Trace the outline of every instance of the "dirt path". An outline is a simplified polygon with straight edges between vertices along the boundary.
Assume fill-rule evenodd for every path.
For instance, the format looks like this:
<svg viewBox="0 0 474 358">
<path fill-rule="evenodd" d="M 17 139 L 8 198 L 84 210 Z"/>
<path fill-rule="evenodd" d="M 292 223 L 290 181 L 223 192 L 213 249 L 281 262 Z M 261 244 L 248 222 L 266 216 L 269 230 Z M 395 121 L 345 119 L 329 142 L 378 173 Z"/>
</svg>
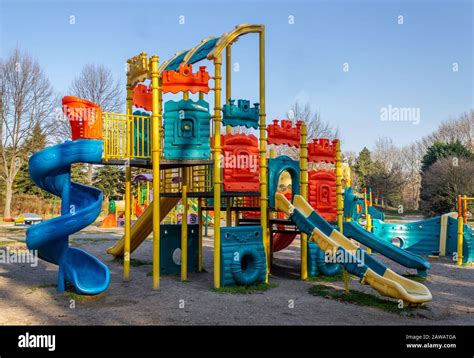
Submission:
<svg viewBox="0 0 474 358">
<path fill-rule="evenodd" d="M 275 256 L 275 272 L 270 281 L 278 286 L 263 293 L 244 295 L 216 293 L 210 290 L 212 285 L 212 239 L 205 238 L 203 252 L 205 273 L 189 273 L 189 282 L 181 283 L 178 276 L 162 276 L 161 291 L 152 291 L 151 264 L 131 268 L 131 282 L 122 283 L 122 266 L 104 252 L 122 233 L 115 230 L 99 231 L 92 226 L 85 230 L 73 236 L 71 246 L 81 247 L 104 261 L 111 270 L 111 285 L 107 292 L 93 299 L 71 301 L 75 296 L 69 293 L 58 293 L 55 287 L 57 276 L 57 266 L 41 261 L 36 268 L 26 264 L 0 264 L 0 325 L 63 324 L 94 325 L 110 324 L 213 325 L 328 325 L 393 324 L 410 325 L 423 324 L 442 325 L 449 324 L 474 325 L 474 267 L 457 267 L 445 257 L 433 262 L 426 284 L 431 291 L 434 299 L 414 317 L 407 317 L 368 307 L 362 307 L 310 295 L 307 291 L 314 282 L 303 282 L 298 279 L 299 265 L 299 241 Z M 0 251 L 8 247 L 24 248 L 24 243 L 5 244 L 6 238 L 24 240 L 24 230 L 0 225 Z M 146 263 L 151 263 L 151 243 L 148 239 L 132 256 Z M 357 281 L 351 281 L 351 288 L 377 294 L 369 287 L 360 285 Z M 398 272 L 405 274 L 408 270 L 376 255 Z M 341 287 L 342 282 L 332 284 Z"/>
</svg>

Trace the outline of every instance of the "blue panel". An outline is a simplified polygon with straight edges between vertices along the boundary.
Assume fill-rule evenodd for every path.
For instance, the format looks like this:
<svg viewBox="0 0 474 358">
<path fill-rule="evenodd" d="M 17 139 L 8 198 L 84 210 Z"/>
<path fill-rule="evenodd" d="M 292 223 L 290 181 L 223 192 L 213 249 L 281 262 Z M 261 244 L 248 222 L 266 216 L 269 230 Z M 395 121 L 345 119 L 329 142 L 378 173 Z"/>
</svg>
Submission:
<svg viewBox="0 0 474 358">
<path fill-rule="evenodd" d="M 473 232 L 472 228 L 468 225 L 464 224 L 463 250 L 463 263 L 474 262 L 474 239 Z M 457 224 L 457 218 L 448 217 L 448 228 L 446 244 L 446 253 L 450 255 L 458 251 L 457 246 L 457 230 L 458 222 Z"/>
<path fill-rule="evenodd" d="M 437 217 L 414 222 L 404 223 L 386 223 L 382 221 L 374 219 L 373 222 L 373 233 L 383 240 L 390 242 L 395 238 L 399 238 L 403 244 L 402 248 L 416 254 L 432 254 L 435 252 L 439 251 L 440 229 L 440 217 Z"/>
<path fill-rule="evenodd" d="M 239 99 L 237 105 L 234 104 L 235 100 L 230 99 L 228 104 L 223 105 L 223 123 L 226 127 L 228 125 L 232 127 L 240 126 L 244 126 L 247 128 L 252 128 L 257 129 L 259 126 L 259 103 L 254 103 L 253 109 L 250 105 L 250 101 L 242 99 Z"/>
<path fill-rule="evenodd" d="M 360 216 L 361 215 L 357 213 L 357 203 L 359 202 L 359 198 L 354 194 L 352 187 L 349 187 L 344 190 L 344 216 L 354 218 L 352 219 L 357 220 Z"/>
<path fill-rule="evenodd" d="M 368 211 L 371 216 L 372 219 L 378 219 L 384 221 L 385 217 L 383 212 L 381 211 L 380 211 L 373 206 L 369 206 L 369 207 Z"/>
<path fill-rule="evenodd" d="M 356 222 L 350 221 L 352 222 L 344 222 L 344 234 L 345 236 L 353 239 L 398 263 L 406 267 L 424 271 L 430 268 L 430 263 L 422 257 L 394 245 L 386 241 L 382 240 L 375 234 L 366 230 Z"/>
<path fill-rule="evenodd" d="M 169 70 L 176 71 L 179 69 L 179 66 L 182 62 L 184 58 L 189 51 L 185 51 L 174 59 L 174 60 L 169 63 L 165 69 L 165 70 Z"/>
<path fill-rule="evenodd" d="M 182 100 L 177 102 L 169 101 L 165 103 L 165 112 L 163 116 L 164 122 L 164 157 L 167 159 L 206 159 L 210 157 L 211 148 L 210 147 L 210 121 L 209 104 L 203 100 L 199 100 L 195 102 L 191 100 Z"/>
<path fill-rule="evenodd" d="M 181 236 L 182 224 L 163 224 L 160 226 L 161 234 L 160 257 L 160 271 L 164 274 L 179 274 L 181 270 L 181 266 L 176 263 L 173 258 L 176 249 L 181 249 Z M 187 242 L 188 246 L 187 261 L 187 266 L 188 272 L 198 272 L 198 236 L 199 230 L 198 225 L 188 225 L 188 237 Z"/>
<path fill-rule="evenodd" d="M 225 227 L 221 228 L 221 287 L 232 286 L 239 284 L 236 279 L 235 264 L 237 260 L 241 260 L 240 255 L 245 254 L 256 257 L 259 262 L 255 265 L 257 269 L 256 275 L 252 275 L 252 281 L 246 281 L 245 284 L 249 285 L 264 282 L 266 278 L 266 259 L 265 252 L 262 240 L 262 226 L 244 226 L 240 227 Z"/>
<path fill-rule="evenodd" d="M 189 64 L 193 64 L 202 60 L 206 58 L 208 54 L 212 51 L 219 38 L 215 38 L 208 41 L 199 48 L 191 57 L 187 62 Z"/>
<path fill-rule="evenodd" d="M 325 261 L 325 252 L 321 250 L 317 244 L 311 241 L 308 241 L 308 257 L 307 261 L 308 275 L 311 276 L 322 275 L 329 276 L 333 276 L 337 274 L 341 271 L 341 265 L 334 263 L 329 263 Z"/>
</svg>

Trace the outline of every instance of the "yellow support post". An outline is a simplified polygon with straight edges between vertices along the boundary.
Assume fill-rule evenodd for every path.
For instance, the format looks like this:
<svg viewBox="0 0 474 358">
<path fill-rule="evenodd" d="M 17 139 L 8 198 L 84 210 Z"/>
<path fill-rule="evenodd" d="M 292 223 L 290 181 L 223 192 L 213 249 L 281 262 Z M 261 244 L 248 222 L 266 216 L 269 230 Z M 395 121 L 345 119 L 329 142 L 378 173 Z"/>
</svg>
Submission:
<svg viewBox="0 0 474 358">
<path fill-rule="evenodd" d="M 146 197 L 145 202 L 147 206 L 149 205 L 149 201 L 150 189 L 150 183 L 151 182 L 147 181 L 146 186 Z"/>
<path fill-rule="evenodd" d="M 341 155 L 340 139 L 336 140 L 336 156 L 335 160 L 336 180 L 336 190 L 337 198 L 336 196 L 337 212 L 337 222 L 340 232 L 343 233 L 343 199 L 342 178 Z"/>
<path fill-rule="evenodd" d="M 335 160 L 336 182 L 336 192 L 337 198 L 336 196 L 337 212 L 337 222 L 339 230 L 342 235 L 343 231 L 343 198 L 342 179 L 341 152 L 340 141 L 338 138 L 336 141 L 336 155 Z M 349 291 L 349 275 L 347 271 L 343 267 L 343 276 L 345 291 L 347 294 Z"/>
<path fill-rule="evenodd" d="M 467 224 L 468 222 L 468 200 L 471 198 L 468 198 L 465 194 L 463 197 L 463 212 L 464 224 Z"/>
<path fill-rule="evenodd" d="M 350 288 L 349 287 L 349 278 L 350 280 L 349 274 L 346 269 L 343 268 L 342 270 L 344 286 L 344 289 L 346 293 L 349 293 Z"/>
<path fill-rule="evenodd" d="M 368 189 L 364 188 L 364 203 L 366 222 L 366 230 L 370 232 L 372 231 L 372 226 L 371 217 L 369 213 L 369 203 L 370 203 L 367 197 L 367 190 Z M 367 247 L 366 250 L 368 254 L 371 254 L 372 253 L 371 249 Z"/>
<path fill-rule="evenodd" d="M 181 220 L 181 281 L 187 281 L 187 247 L 188 235 L 187 230 L 188 232 L 187 218 L 188 214 L 187 185 L 182 185 L 182 196 L 183 214 Z M 187 176 L 185 174 L 183 177 L 183 183 L 186 183 Z M 183 173 L 186 173 L 186 169 L 185 167 Z"/>
<path fill-rule="evenodd" d="M 307 133 L 306 124 L 302 121 L 301 130 L 300 155 L 300 192 L 303 197 L 307 200 L 308 192 L 308 162 L 307 139 Z M 305 281 L 308 277 L 307 263 L 308 247 L 307 235 L 301 232 L 301 249 L 301 279 Z"/>
<path fill-rule="evenodd" d="M 266 131 L 265 96 L 265 29 L 264 25 L 261 25 L 261 30 L 259 34 L 259 93 L 260 109 L 259 128 L 260 134 L 259 143 L 260 165 L 260 195 L 261 217 L 262 235 L 266 256 L 267 269 L 266 276 L 266 281 L 268 284 L 268 278 L 270 270 L 270 239 L 268 229 L 268 191 L 267 158 L 266 146 L 267 142 Z"/>
<path fill-rule="evenodd" d="M 457 265 L 462 265 L 463 259 L 463 247 L 464 225 L 462 196 L 458 194 L 458 222 L 457 243 Z"/>
<path fill-rule="evenodd" d="M 220 55 L 214 59 L 215 73 L 214 82 L 215 80 L 214 91 L 215 98 L 214 101 L 214 153 L 213 161 L 214 189 L 214 288 L 220 288 L 221 244 L 220 229 L 221 199 L 221 170 L 220 166 L 221 144 L 220 138 L 221 132 L 221 82 L 222 78 L 221 74 L 222 56 Z"/>
<path fill-rule="evenodd" d="M 161 81 L 158 69 L 158 56 L 154 55 L 151 59 L 151 75 L 152 97 L 152 156 L 153 186 L 153 248 L 152 252 L 153 262 L 153 289 L 159 289 L 160 283 L 160 179 L 161 137 L 162 115 L 162 110 L 161 106 L 162 98 Z"/>
<path fill-rule="evenodd" d="M 226 59 L 225 63 L 226 67 L 226 103 L 229 103 L 231 96 L 231 45 L 226 47 Z M 232 226 L 232 219 L 231 204 L 232 200 L 229 196 L 226 200 L 226 226 Z M 227 124 L 226 129 L 226 134 L 231 134 L 231 126 Z"/>
<path fill-rule="evenodd" d="M 202 218 L 203 213 L 202 212 L 202 198 L 198 198 L 198 271 L 202 273 L 202 223 L 203 219 Z"/>
<path fill-rule="evenodd" d="M 129 281 L 130 277 L 130 252 L 131 230 L 131 168 L 130 163 L 132 143 L 132 136 L 131 127 L 134 124 L 129 120 L 132 113 L 132 85 L 129 77 L 127 81 L 126 114 L 127 112 L 126 125 L 126 146 L 125 191 L 125 223 L 124 228 L 125 232 L 124 245 L 124 252 L 123 281 Z"/>
</svg>

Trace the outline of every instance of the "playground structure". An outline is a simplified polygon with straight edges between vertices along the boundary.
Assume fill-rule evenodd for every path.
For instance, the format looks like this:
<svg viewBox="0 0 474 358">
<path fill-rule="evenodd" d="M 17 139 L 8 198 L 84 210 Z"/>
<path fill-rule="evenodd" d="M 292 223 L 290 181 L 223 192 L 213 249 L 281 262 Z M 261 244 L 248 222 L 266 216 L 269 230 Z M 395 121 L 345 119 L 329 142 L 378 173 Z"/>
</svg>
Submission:
<svg viewBox="0 0 474 358">
<path fill-rule="evenodd" d="M 345 192 L 345 216 L 356 223 L 364 215 L 366 222 L 366 229 L 376 235 L 379 241 L 389 243 L 402 249 L 406 253 L 411 253 L 419 255 L 444 256 L 451 256 L 458 265 L 467 264 L 474 262 L 474 236 L 472 228 L 467 224 L 468 218 L 468 203 L 474 199 L 463 195 L 458 195 L 457 207 L 458 211 L 423 220 L 404 223 L 385 223 L 383 213 L 375 209 L 371 211 L 371 201 L 358 198 L 350 190 Z"/>
<path fill-rule="evenodd" d="M 132 213 L 136 218 L 140 217 L 143 212 L 148 206 L 151 198 L 150 183 L 152 180 L 152 176 L 148 174 L 139 174 L 132 180 L 137 184 L 136 189 L 137 195 L 133 197 L 132 209 Z M 125 214 L 125 200 L 112 200 L 109 201 L 108 208 L 108 213 L 99 226 L 99 228 L 111 228 L 124 227 L 125 223 L 124 212 Z M 142 181 L 146 183 L 144 187 L 141 186 Z"/>
<path fill-rule="evenodd" d="M 352 242 L 351 238 L 408 267 L 415 268 L 423 274 L 429 266 L 423 259 L 378 239 L 375 234 L 361 228 L 344 202 L 343 176 L 349 203 L 350 176 L 344 175 L 339 139 L 314 139 L 308 143 L 305 122 L 276 119 L 267 126 L 265 110 L 265 29 L 263 25 L 240 25 L 218 38 L 207 38 L 190 50 L 181 52 L 159 65 L 158 56 L 149 57 L 144 52 L 128 60 L 126 114 L 102 112 L 96 104 L 74 97 L 65 97 L 63 101 L 64 111 L 71 123 L 73 140 L 35 153 L 30 160 L 30 174 L 35 183 L 44 189 L 62 198 L 62 216 L 28 228 L 27 242 L 29 249 L 38 249 L 41 258 L 59 265 L 58 289 L 63 291 L 68 282 L 80 293 L 95 294 L 107 289 L 110 277 L 107 266 L 82 250 L 68 247 L 68 236 L 93 222 L 101 212 L 102 192 L 70 181 L 70 165 L 77 162 L 125 166 L 124 237 L 106 252 L 116 257 L 123 257 L 123 280 L 130 280 L 130 255 L 152 233 L 153 289 L 160 288 L 160 274 L 180 272 L 182 281 L 186 281 L 189 271 L 202 271 L 203 212 L 213 211 L 214 215 L 213 283 L 215 288 L 231 285 L 247 285 L 268 281 L 274 252 L 289 246 L 297 235 L 301 235 L 301 279 L 316 274 L 334 274 L 341 266 L 384 295 L 401 299 L 414 304 L 430 301 L 432 296 L 425 286 L 396 274 Z M 231 63 L 232 46 L 241 36 L 256 33 L 259 39 L 259 99 L 252 107 L 248 99 L 232 100 Z M 142 210 L 133 224 L 132 166 L 150 170 L 145 202 L 136 199 Z M 190 210 L 190 199 L 196 200 L 197 225 L 182 219 L 180 224 L 160 224 L 181 200 L 183 218 L 187 218 Z M 268 145 L 287 146 L 299 149 L 298 161 L 286 155 L 275 156 L 272 150 L 267 157 Z M 259 135 L 231 134 L 231 128 L 239 126 L 257 129 Z M 205 59 L 212 61 L 214 69 L 213 76 L 202 65 L 193 73 L 193 65 Z M 331 262 L 324 261 L 325 251 L 342 256 L 342 260 Z M 311 168 L 320 161 L 334 166 L 329 170 Z M 182 93 L 180 101 L 164 100 L 164 95 Z M 279 189 L 284 175 L 291 183 L 291 192 L 287 183 L 282 193 Z M 213 113 L 205 98 L 211 91 L 213 95 Z M 222 66 L 225 57 L 225 81 L 223 85 Z M 225 217 L 225 227 L 221 227 L 221 212 Z M 225 104 L 220 101 L 225 88 Z M 198 95 L 198 100 L 191 100 L 191 94 Z M 225 125 L 225 134 L 220 131 Z"/>
</svg>

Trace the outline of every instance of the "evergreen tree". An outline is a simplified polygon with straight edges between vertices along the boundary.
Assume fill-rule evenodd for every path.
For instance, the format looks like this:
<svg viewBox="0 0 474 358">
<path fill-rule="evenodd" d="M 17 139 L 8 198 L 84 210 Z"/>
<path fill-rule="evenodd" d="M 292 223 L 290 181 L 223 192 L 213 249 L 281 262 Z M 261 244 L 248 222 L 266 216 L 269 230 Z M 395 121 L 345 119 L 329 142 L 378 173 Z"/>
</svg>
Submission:
<svg viewBox="0 0 474 358">
<path fill-rule="evenodd" d="M 105 165 L 98 168 L 95 172 L 93 176 L 93 182 L 95 187 L 99 189 L 103 192 L 104 198 L 108 199 L 112 199 L 115 195 L 123 195 L 125 191 L 124 184 L 125 173 L 121 167 L 109 165 Z"/>
<path fill-rule="evenodd" d="M 446 143 L 442 142 L 436 142 L 431 146 L 427 150 L 424 156 L 423 155 L 421 170 L 422 172 L 426 172 L 436 161 L 442 158 L 450 157 L 463 158 L 474 160 L 474 154 L 465 146 L 458 140 Z"/>
<path fill-rule="evenodd" d="M 373 174 L 374 170 L 374 162 L 372 161 L 371 154 L 368 148 L 364 147 L 361 151 L 356 159 L 354 167 L 355 174 L 357 175 L 357 182 L 361 188 L 368 187 L 369 183 L 369 177 Z"/>
<path fill-rule="evenodd" d="M 88 180 L 88 164 L 80 163 L 76 163 L 71 166 L 71 181 L 82 184 L 86 185 L 90 185 L 89 181 Z"/>
<path fill-rule="evenodd" d="M 31 179 L 29 172 L 28 162 L 26 159 L 24 163 L 20 162 L 21 166 L 14 182 L 14 194 L 30 194 L 37 195 L 41 197 L 51 197 L 51 194 L 50 194 L 36 186 L 34 182 Z M 31 134 L 25 142 L 22 149 L 25 153 L 24 157 L 27 158 L 33 154 L 45 148 L 47 140 L 39 122 L 37 122 L 33 128 Z"/>
</svg>

